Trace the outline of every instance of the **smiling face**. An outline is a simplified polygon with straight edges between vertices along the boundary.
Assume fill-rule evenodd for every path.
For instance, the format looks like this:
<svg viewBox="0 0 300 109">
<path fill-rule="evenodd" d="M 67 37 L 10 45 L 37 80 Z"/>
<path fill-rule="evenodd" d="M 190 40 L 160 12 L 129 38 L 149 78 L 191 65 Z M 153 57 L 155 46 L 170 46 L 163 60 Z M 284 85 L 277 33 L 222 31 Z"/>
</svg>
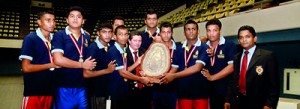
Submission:
<svg viewBox="0 0 300 109">
<path fill-rule="evenodd" d="M 241 46 L 246 50 L 248 50 L 255 45 L 255 44 L 257 40 L 257 36 L 253 36 L 249 30 L 243 30 L 239 32 L 238 41 Z"/>
<path fill-rule="evenodd" d="M 84 21 L 83 16 L 80 11 L 72 10 L 74 11 L 71 11 L 66 20 L 70 27 L 77 28 L 81 27 L 84 23 Z"/>
<path fill-rule="evenodd" d="M 127 41 L 129 41 L 129 46 L 134 50 L 138 50 L 138 48 L 140 48 L 142 41 L 142 36 L 140 35 L 136 35 L 132 36 L 132 39 Z"/>
</svg>

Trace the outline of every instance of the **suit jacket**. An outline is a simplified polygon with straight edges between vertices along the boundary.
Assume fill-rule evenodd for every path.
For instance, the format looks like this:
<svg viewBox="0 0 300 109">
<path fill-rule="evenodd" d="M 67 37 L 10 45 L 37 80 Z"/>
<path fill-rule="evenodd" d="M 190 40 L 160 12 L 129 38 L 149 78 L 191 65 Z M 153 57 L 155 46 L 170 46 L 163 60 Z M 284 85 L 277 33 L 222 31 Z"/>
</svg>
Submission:
<svg viewBox="0 0 300 109">
<path fill-rule="evenodd" d="M 127 58 L 127 65 L 130 66 L 134 64 L 134 58 L 133 54 L 132 54 L 130 49 L 129 48 L 129 47 L 126 48 Z M 145 49 L 141 48 L 139 48 L 138 51 L 138 55 L 139 57 L 143 55 L 145 53 Z M 133 71 L 131 72 L 135 74 L 135 71 Z"/>
<path fill-rule="evenodd" d="M 276 109 L 279 97 L 279 85 L 280 87 L 279 80 L 278 65 L 275 57 L 273 53 L 269 51 L 256 48 L 250 61 L 246 74 L 246 100 L 248 105 L 243 108 L 244 109 L 248 108 L 249 109 L 262 109 L 264 105 L 265 106 L 268 106 L 274 108 L 272 109 Z M 241 60 L 242 56 L 242 52 L 235 54 L 234 61 L 234 73 L 233 80 L 232 78 L 228 89 L 228 95 L 226 101 L 231 103 L 231 106 L 235 107 L 240 103 L 239 98 L 244 95 L 239 94 L 239 79 Z"/>
<path fill-rule="evenodd" d="M 127 58 L 127 63 L 128 67 L 134 64 L 134 58 L 133 54 L 132 54 L 130 49 L 129 48 L 129 47 L 126 48 Z M 139 48 L 138 51 L 138 55 L 139 57 L 143 55 L 144 54 L 146 50 L 142 48 Z M 133 82 L 135 81 L 127 81 L 130 83 L 130 87 L 134 87 L 134 83 Z M 134 74 L 136 74 L 135 68 L 132 72 Z"/>
</svg>

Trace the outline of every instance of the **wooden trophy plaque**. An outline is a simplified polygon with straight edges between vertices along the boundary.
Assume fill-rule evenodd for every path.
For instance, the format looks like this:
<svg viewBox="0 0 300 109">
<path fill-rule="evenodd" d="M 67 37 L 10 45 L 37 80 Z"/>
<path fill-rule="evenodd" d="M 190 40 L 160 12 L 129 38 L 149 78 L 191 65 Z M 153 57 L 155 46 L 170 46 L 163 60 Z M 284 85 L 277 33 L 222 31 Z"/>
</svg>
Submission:
<svg viewBox="0 0 300 109">
<path fill-rule="evenodd" d="M 144 55 L 141 62 L 141 68 L 143 72 L 146 76 L 155 77 L 156 77 L 160 76 L 169 71 L 171 63 L 170 54 L 169 48 L 164 44 L 162 43 L 152 43 Z"/>
</svg>

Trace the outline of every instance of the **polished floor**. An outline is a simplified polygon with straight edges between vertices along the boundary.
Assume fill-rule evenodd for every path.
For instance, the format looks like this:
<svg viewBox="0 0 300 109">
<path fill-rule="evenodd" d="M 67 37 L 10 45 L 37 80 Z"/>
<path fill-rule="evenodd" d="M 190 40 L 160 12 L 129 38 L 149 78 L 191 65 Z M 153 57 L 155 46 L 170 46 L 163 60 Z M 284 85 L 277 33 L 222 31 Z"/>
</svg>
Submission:
<svg viewBox="0 0 300 109">
<path fill-rule="evenodd" d="M 23 91 L 23 77 L 21 76 L 0 76 L 0 109 L 20 109 L 22 103 Z"/>
</svg>

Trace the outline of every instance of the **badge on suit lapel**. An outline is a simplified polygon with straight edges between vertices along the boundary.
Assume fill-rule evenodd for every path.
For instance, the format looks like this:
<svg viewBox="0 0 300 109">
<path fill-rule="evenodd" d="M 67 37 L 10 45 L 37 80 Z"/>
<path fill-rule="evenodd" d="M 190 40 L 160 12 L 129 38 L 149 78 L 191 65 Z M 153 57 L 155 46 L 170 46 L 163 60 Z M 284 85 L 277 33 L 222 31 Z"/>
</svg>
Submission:
<svg viewBox="0 0 300 109">
<path fill-rule="evenodd" d="M 262 66 L 256 66 L 256 72 L 258 75 L 262 75 L 263 71 L 263 70 Z"/>
<path fill-rule="evenodd" d="M 225 57 L 223 53 L 222 54 L 222 50 L 220 50 L 219 54 L 216 56 L 221 59 L 222 58 L 223 59 Z"/>
<path fill-rule="evenodd" d="M 197 59 L 198 57 L 198 49 L 193 56 L 193 59 Z"/>
</svg>

